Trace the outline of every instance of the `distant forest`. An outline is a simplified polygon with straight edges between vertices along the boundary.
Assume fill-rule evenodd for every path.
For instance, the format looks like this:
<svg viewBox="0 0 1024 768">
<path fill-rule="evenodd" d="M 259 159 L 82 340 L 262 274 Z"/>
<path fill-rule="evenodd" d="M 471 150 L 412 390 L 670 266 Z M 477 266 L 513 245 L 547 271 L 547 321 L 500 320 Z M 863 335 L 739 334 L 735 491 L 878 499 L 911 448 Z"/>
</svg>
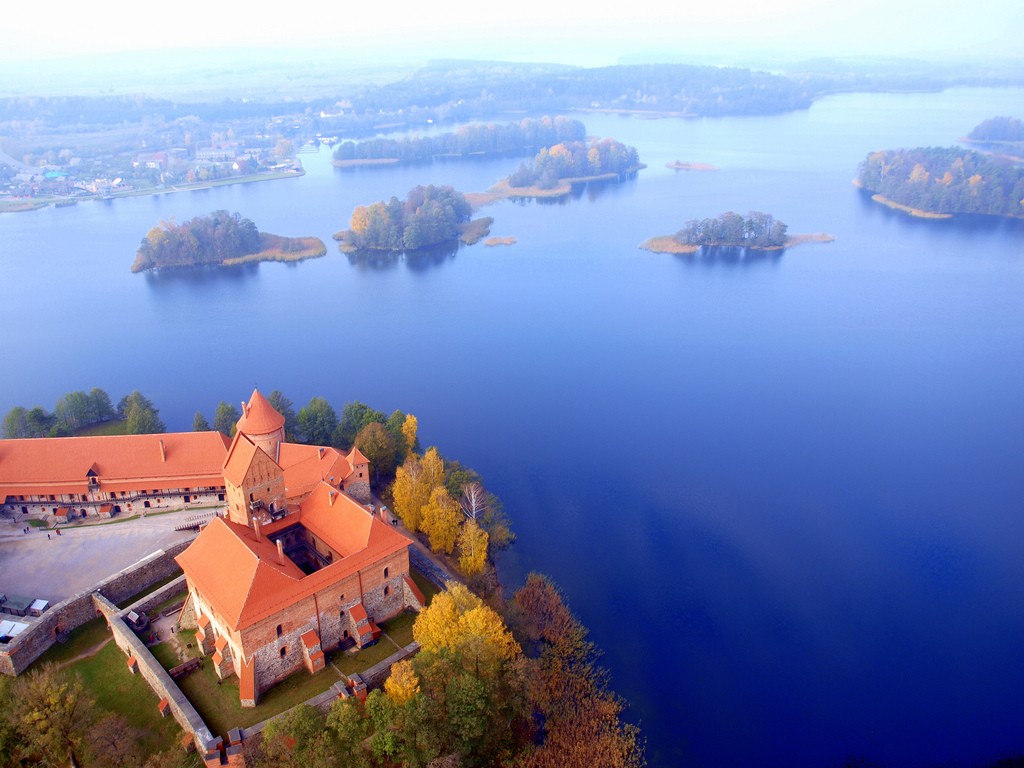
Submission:
<svg viewBox="0 0 1024 768">
<path fill-rule="evenodd" d="M 261 247 L 260 233 L 254 223 L 238 214 L 220 210 L 205 216 L 198 216 L 185 223 L 163 222 L 158 226 L 151 229 L 140 245 L 132 271 L 136 272 L 153 268 L 179 267 L 209 264 L 220 264 L 229 259 L 240 257 L 258 252 Z"/>
<path fill-rule="evenodd" d="M 462 193 L 449 186 L 416 186 L 408 193 L 404 203 L 396 197 L 367 206 L 359 206 L 353 212 L 346 240 L 358 249 L 399 251 L 414 250 L 453 240 L 459 237 L 461 225 L 470 220 L 471 207 Z"/>
<path fill-rule="evenodd" d="M 886 150 L 871 153 L 859 167 L 858 180 L 863 188 L 899 204 L 929 212 L 953 214 L 957 213 L 1024 216 L 1024 168 L 977 152 L 956 147 L 940 148 L 926 148 Z"/>
<path fill-rule="evenodd" d="M 1008 117 L 995 117 L 984 121 L 973 129 L 968 135 L 969 140 L 983 142 L 1004 142 L 1011 143 L 1024 142 L 1024 123 L 1019 119 Z"/>
<path fill-rule="evenodd" d="M 689 221 L 683 229 L 676 233 L 675 239 L 683 245 L 758 248 L 782 247 L 787 243 L 787 224 L 777 220 L 770 214 L 752 210 L 745 217 L 733 212 L 726 212 L 717 217 Z"/>
<path fill-rule="evenodd" d="M 574 141 L 560 143 L 548 148 L 543 148 L 536 156 L 531 165 L 521 164 L 519 169 L 509 177 L 509 186 L 514 187 L 536 186 L 545 189 L 554 188 L 561 179 L 628 173 L 638 170 L 640 166 L 637 150 L 613 139 L 608 138 L 590 142 Z"/>
<path fill-rule="evenodd" d="M 519 122 L 502 125 L 478 123 L 460 127 L 457 131 L 430 136 L 393 139 L 376 138 L 358 142 L 345 141 L 335 149 L 333 157 L 337 161 L 393 159 L 403 162 L 427 161 L 440 156 L 458 156 L 470 154 L 489 155 L 536 149 L 565 141 L 585 139 L 586 129 L 582 122 L 562 116 L 557 117 L 525 118 Z"/>
</svg>

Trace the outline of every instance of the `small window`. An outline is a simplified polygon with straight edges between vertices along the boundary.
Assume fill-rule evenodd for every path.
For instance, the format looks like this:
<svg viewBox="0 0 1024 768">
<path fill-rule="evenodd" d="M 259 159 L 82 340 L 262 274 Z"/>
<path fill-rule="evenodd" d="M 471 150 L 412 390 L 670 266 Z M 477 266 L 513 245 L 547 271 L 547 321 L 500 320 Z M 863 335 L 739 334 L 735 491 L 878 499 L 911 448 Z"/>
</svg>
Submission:
<svg viewBox="0 0 1024 768">
<path fill-rule="evenodd" d="M 282 625 L 278 624 L 276 628 L 276 633 L 277 637 L 281 637 L 282 635 Z"/>
<path fill-rule="evenodd" d="M 383 571 L 384 578 L 388 578 L 389 576 L 389 567 L 385 567 Z"/>
<path fill-rule="evenodd" d="M 385 586 L 384 589 L 384 595 L 385 597 L 389 595 L 390 593 L 390 588 L 389 586 Z"/>
<path fill-rule="evenodd" d="M 283 658 L 286 656 L 287 652 L 287 648 L 288 647 L 284 646 L 280 648 L 280 657 Z"/>
<path fill-rule="evenodd" d="M 342 609 L 339 615 L 341 620 L 344 620 L 345 618 L 345 611 L 346 610 Z"/>
</svg>

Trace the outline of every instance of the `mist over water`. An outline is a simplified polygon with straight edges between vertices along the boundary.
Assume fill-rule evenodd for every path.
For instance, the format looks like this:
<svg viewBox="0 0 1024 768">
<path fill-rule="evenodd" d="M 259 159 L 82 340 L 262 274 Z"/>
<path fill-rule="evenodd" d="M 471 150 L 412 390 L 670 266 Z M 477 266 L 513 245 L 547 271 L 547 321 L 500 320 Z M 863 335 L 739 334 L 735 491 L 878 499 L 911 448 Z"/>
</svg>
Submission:
<svg viewBox="0 0 1024 768">
<path fill-rule="evenodd" d="M 335 252 L 331 234 L 345 227 L 352 208 L 434 182 L 478 192 L 516 168 L 515 159 L 343 172 L 330 168 L 328 152 L 302 155 L 305 178 L 0 216 L 2 408 L 52 404 L 67 391 L 101 386 L 115 398 L 137 388 L 153 400 L 171 429 L 190 429 L 193 412 L 246 397 L 253 386 L 281 390 L 300 407 L 314 395 L 416 413 L 424 442 L 479 470 L 506 506 L 519 539 L 498 561 L 505 584 L 513 588 L 530 569 L 551 573 L 604 652 L 614 682 L 645 729 L 652 766 L 837 766 L 856 754 L 886 766 L 971 765 L 1024 749 L 1024 616 L 1020 608 L 1024 585 L 1024 404 L 1024 221 L 917 221 L 873 204 L 850 184 L 867 152 L 887 147 L 949 145 L 986 117 L 1019 112 L 1024 90 L 1001 89 L 906 95 L 854 94 L 825 98 L 806 111 L 770 117 L 643 121 L 610 116 L 583 115 L 589 133 L 635 144 L 648 168 L 623 184 L 586 187 L 559 205 L 503 202 L 481 212 L 496 218 L 491 234 L 518 238 L 511 248 L 472 247 L 419 259 L 355 263 Z M 141 237 L 162 219 L 183 220 L 221 208 L 239 212 L 270 233 L 319 236 L 330 244 L 327 258 L 301 263 L 133 276 L 128 270 Z M 838 239 L 763 257 L 731 253 L 676 257 L 637 250 L 645 238 L 674 232 L 690 219 L 753 209 L 770 212 L 796 232 L 829 232 Z M 676 172 L 664 166 L 677 159 L 719 165 L 718 172 Z"/>
</svg>

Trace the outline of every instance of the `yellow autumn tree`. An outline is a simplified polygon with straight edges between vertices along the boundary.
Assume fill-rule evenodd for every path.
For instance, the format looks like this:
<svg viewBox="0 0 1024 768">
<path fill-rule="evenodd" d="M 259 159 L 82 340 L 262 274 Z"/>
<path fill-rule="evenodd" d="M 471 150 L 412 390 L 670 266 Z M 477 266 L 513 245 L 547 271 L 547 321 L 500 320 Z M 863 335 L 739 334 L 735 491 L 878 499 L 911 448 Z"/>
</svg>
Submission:
<svg viewBox="0 0 1024 768">
<path fill-rule="evenodd" d="M 448 554 L 452 553 L 459 535 L 459 528 L 462 516 L 461 509 L 456 501 L 452 499 L 445 487 L 442 486 L 432 489 L 429 501 L 422 509 L 421 529 L 428 535 L 431 549 Z"/>
<path fill-rule="evenodd" d="M 444 484 L 445 478 L 443 462 L 436 448 L 429 448 L 422 458 L 412 455 L 408 457 L 402 466 L 398 468 L 392 490 L 395 511 L 409 531 L 414 532 L 423 529 L 423 520 L 424 508 L 429 502 L 434 489 Z"/>
<path fill-rule="evenodd" d="M 482 572 L 486 565 L 489 537 L 488 533 L 484 530 L 474 521 L 467 521 L 461 527 L 458 538 L 459 558 L 459 564 L 462 571 L 466 576 L 473 576 Z"/>
<path fill-rule="evenodd" d="M 413 668 L 411 661 L 403 660 L 392 665 L 390 673 L 384 685 L 385 692 L 392 701 L 399 705 L 403 705 L 415 696 L 420 690 L 419 680 Z"/>
<path fill-rule="evenodd" d="M 489 674 L 499 664 L 517 657 L 521 654 L 521 649 L 497 613 L 461 584 L 449 581 L 446 591 L 435 595 L 429 606 L 421 611 L 413 626 L 413 636 L 423 651 L 436 652 L 447 649 L 458 654 L 466 668 L 477 674 Z"/>
<path fill-rule="evenodd" d="M 407 414 L 401 428 L 401 432 L 406 443 L 408 452 L 412 453 L 416 445 L 418 428 L 418 420 L 413 414 Z"/>
</svg>

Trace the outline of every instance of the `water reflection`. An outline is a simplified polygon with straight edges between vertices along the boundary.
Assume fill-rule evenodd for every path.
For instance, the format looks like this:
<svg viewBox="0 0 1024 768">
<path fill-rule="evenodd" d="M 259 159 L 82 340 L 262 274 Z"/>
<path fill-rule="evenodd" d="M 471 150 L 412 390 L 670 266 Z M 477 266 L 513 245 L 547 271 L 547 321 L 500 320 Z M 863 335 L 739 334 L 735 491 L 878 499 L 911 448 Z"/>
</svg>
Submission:
<svg viewBox="0 0 1024 768">
<path fill-rule="evenodd" d="M 463 244 L 457 239 L 431 247 L 402 252 L 373 250 L 359 250 L 345 254 L 351 265 L 376 270 L 389 270 L 403 262 L 409 270 L 416 272 L 425 272 L 452 260 Z"/>
<path fill-rule="evenodd" d="M 676 259 L 690 266 L 697 266 L 710 267 L 716 266 L 737 267 L 747 267 L 764 264 L 776 264 L 782 257 L 786 249 L 779 249 L 769 250 L 738 247 L 716 246 L 704 246 L 694 253 L 674 254 Z"/>
</svg>

